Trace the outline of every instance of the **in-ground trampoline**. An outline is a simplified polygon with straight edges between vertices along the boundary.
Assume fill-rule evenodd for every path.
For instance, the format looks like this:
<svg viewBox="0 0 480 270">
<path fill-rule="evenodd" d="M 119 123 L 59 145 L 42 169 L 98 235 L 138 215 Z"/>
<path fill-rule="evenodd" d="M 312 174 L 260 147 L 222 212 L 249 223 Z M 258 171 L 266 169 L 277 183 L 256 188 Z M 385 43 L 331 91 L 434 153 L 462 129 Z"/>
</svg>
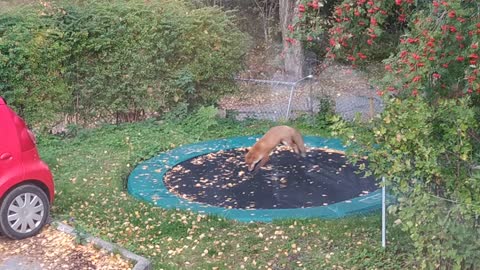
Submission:
<svg viewBox="0 0 480 270">
<path fill-rule="evenodd" d="M 358 174 L 358 168 L 348 163 L 343 153 L 344 149 L 340 140 L 309 136 L 303 136 L 307 147 L 307 158 L 296 155 L 287 147 L 279 146 L 271 156 L 268 164 L 255 173 L 249 172 L 243 160 L 248 147 L 252 146 L 260 136 L 249 136 L 215 140 L 182 146 L 160 154 L 137 165 L 129 176 L 128 183 L 128 191 L 135 197 L 163 208 L 186 209 L 205 214 L 213 214 L 241 221 L 262 221 L 267 222 L 275 219 L 316 217 L 325 218 L 336 218 L 381 209 L 381 193 L 374 178 Z"/>
</svg>

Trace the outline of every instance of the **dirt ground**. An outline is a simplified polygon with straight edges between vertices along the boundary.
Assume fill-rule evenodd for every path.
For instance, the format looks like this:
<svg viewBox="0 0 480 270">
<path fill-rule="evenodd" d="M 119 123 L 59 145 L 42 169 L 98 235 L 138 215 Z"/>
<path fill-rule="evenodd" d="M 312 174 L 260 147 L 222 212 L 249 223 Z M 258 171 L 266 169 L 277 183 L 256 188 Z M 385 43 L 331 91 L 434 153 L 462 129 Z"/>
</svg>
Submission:
<svg viewBox="0 0 480 270">
<path fill-rule="evenodd" d="M 101 269 L 108 270 L 115 270 L 132 269 L 132 263 L 124 259 L 118 254 L 111 254 L 103 250 L 100 250 L 91 244 L 82 245 L 76 242 L 75 238 L 68 234 L 58 231 L 50 226 L 46 226 L 41 233 L 33 237 L 17 241 L 12 240 L 0 235 L 0 269 L 3 269 L 2 264 L 10 258 L 22 257 L 23 263 L 35 269 L 50 270 L 66 269 L 87 270 Z"/>
</svg>

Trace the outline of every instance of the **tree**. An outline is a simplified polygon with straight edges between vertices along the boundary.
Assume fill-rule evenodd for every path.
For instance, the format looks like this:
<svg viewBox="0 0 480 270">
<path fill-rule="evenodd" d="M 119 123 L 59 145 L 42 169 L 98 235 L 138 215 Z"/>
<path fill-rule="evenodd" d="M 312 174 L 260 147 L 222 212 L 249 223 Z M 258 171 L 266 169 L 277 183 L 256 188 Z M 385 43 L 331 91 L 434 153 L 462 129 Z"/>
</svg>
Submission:
<svg viewBox="0 0 480 270">
<path fill-rule="evenodd" d="M 271 44 L 272 38 L 272 29 L 275 22 L 275 18 L 277 13 L 278 5 L 279 4 L 278 0 L 253 0 L 260 14 L 263 26 L 264 41 L 266 45 Z"/>
<path fill-rule="evenodd" d="M 289 37 L 291 32 L 291 26 L 295 24 L 294 21 L 295 16 L 301 16 L 301 13 L 299 13 L 299 6 L 300 0 L 280 0 L 279 4 L 280 12 L 280 24 L 281 28 L 284 47 L 283 56 L 284 54 L 284 62 L 285 70 L 287 77 L 297 79 L 303 76 L 303 54 L 304 56 L 303 46 L 301 41 L 297 39 L 293 39 Z"/>
</svg>

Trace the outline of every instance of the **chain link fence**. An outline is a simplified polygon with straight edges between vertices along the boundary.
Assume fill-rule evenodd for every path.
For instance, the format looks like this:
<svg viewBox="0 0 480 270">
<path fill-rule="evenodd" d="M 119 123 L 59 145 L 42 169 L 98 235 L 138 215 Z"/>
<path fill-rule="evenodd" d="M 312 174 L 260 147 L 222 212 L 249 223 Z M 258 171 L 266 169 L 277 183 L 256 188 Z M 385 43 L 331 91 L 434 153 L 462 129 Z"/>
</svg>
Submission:
<svg viewBox="0 0 480 270">
<path fill-rule="evenodd" d="M 236 79 L 240 91 L 233 95 L 225 97 L 220 103 L 220 108 L 229 116 L 239 120 L 251 118 L 255 119 L 276 121 L 291 120 L 303 115 L 314 115 L 322 111 L 332 110 L 346 119 L 352 120 L 358 112 L 363 119 L 368 119 L 383 110 L 383 102 L 375 93 L 373 87 L 368 85 L 364 82 L 360 83 L 351 82 L 347 87 L 361 89 L 361 91 L 351 91 L 345 90 L 341 91 L 336 85 L 349 84 L 345 81 L 358 75 L 339 72 L 335 69 L 312 76 L 308 76 L 295 81 L 284 81 L 280 75 L 274 77 L 270 80 L 248 79 L 242 78 Z"/>
</svg>

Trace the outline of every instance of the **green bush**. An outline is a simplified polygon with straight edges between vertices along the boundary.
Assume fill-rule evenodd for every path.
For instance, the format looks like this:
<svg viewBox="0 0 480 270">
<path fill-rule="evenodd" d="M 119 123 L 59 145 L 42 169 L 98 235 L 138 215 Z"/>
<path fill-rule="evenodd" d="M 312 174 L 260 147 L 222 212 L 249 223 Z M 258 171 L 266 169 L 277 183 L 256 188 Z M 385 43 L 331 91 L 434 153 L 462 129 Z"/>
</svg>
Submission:
<svg viewBox="0 0 480 270">
<path fill-rule="evenodd" d="M 480 265 L 480 186 L 480 170 L 477 166 L 480 162 L 480 145 L 478 135 L 480 128 L 477 120 L 476 109 L 471 106 L 471 100 L 467 98 L 456 100 L 440 100 L 434 105 L 420 98 L 391 99 L 386 110 L 372 125 L 361 124 L 350 127 L 344 122 L 337 122 L 336 129 L 349 138 L 353 152 L 360 156 L 368 156 L 369 164 L 369 172 L 380 178 L 385 175 L 387 188 L 398 198 L 398 203 L 389 209 L 400 217 L 396 222 L 410 235 L 417 252 L 417 259 L 425 269 L 476 269 L 471 267 Z"/>
<path fill-rule="evenodd" d="M 0 95 L 4 96 L 19 113 L 27 117 L 32 122 L 42 121 L 65 109 L 70 97 L 69 89 L 62 77 L 63 61 L 68 50 L 67 45 L 59 40 L 62 34 L 49 18 L 39 16 L 37 11 L 31 8 L 20 10 L 10 14 L 0 14 Z"/>
<path fill-rule="evenodd" d="M 41 119 L 48 114 L 52 116 L 60 112 L 75 117 L 75 122 L 86 123 L 92 120 L 104 120 L 131 121 L 152 113 L 164 113 L 177 104 L 186 102 L 190 105 L 212 104 L 231 87 L 232 74 L 240 70 L 243 56 L 247 48 L 247 37 L 235 27 L 233 17 L 217 8 L 205 8 L 195 9 L 183 1 L 156 0 L 148 3 L 133 1 L 105 1 L 60 2 L 43 6 L 32 6 L 15 14 L 0 14 L 0 61 L 2 76 L 0 90 L 28 120 Z M 50 103 L 44 108 L 45 99 Z"/>
<path fill-rule="evenodd" d="M 387 186 L 398 198 L 398 203 L 390 209 L 400 217 L 396 222 L 408 233 L 414 245 L 419 266 L 428 269 L 476 269 L 480 262 L 480 127 L 478 46 L 480 34 L 480 18 L 476 1 L 425 1 L 399 0 L 378 2 L 402 11 L 397 20 L 409 26 L 400 41 L 395 53 L 385 60 L 387 73 L 383 79 L 383 87 L 377 93 L 383 96 L 387 106 L 380 117 L 369 124 L 361 123 L 351 125 L 339 120 L 334 127 L 352 142 L 353 160 L 361 156 L 368 156 L 370 173 L 387 179 Z M 345 5 L 337 7 L 337 25 L 331 28 L 336 34 L 331 42 L 337 56 L 345 56 L 355 63 L 369 58 L 357 51 L 380 42 L 387 13 L 375 7 L 377 2 L 361 0 L 355 3 L 372 9 L 366 13 L 357 6 Z M 363 43 L 361 39 L 372 38 Z"/>
</svg>

